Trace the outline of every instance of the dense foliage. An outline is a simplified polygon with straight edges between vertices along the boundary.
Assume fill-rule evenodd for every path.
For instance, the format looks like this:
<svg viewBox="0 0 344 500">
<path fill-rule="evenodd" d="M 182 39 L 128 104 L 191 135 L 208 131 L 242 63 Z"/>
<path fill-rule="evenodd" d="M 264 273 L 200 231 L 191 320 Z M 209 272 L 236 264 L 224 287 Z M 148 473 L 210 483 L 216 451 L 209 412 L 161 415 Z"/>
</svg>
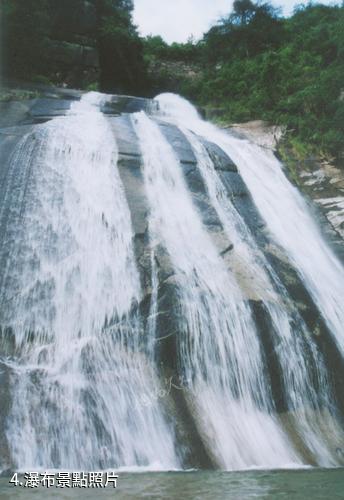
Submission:
<svg viewBox="0 0 344 500">
<path fill-rule="evenodd" d="M 181 92 L 201 105 L 220 108 L 225 119 L 232 121 L 244 121 L 254 119 L 265 119 L 275 123 L 286 124 L 296 137 L 338 157 L 344 149 L 344 7 L 307 4 L 299 6 L 290 18 L 283 18 L 278 10 L 267 3 L 254 3 L 250 0 L 235 0 L 232 13 L 209 30 L 198 44 L 191 43 L 168 46 L 158 37 L 152 37 L 146 40 L 146 59 L 153 59 L 189 61 L 193 59 L 201 68 L 199 78 L 184 78 L 180 83 Z"/>
<path fill-rule="evenodd" d="M 42 76 L 51 79 L 54 84 L 54 73 L 58 72 L 59 66 L 63 66 L 61 59 L 53 64 L 50 57 L 51 38 L 64 39 L 65 26 L 69 24 L 68 13 L 70 9 L 73 14 L 82 8 L 84 2 L 80 0 L 74 0 L 73 6 L 66 0 L 62 4 L 62 0 L 0 0 L 1 34 L 2 59 L 1 64 L 1 72 L 10 78 L 38 79 Z M 93 0 L 87 4 L 93 3 L 95 28 L 91 35 L 98 47 L 100 62 L 100 80 L 99 85 L 102 90 L 129 93 L 139 93 L 145 85 L 145 67 L 143 57 L 143 44 L 132 21 L 133 0 Z M 54 24 L 54 14 L 58 11 L 61 18 L 57 33 Z M 80 33 L 76 31 L 76 40 L 70 40 L 67 35 L 67 42 L 77 42 L 83 39 L 82 28 Z M 78 20 L 73 19 L 72 24 L 77 25 Z M 83 84 L 81 76 L 78 85 Z"/>
<path fill-rule="evenodd" d="M 146 85 L 146 78 L 145 67 L 143 57 L 143 44 L 132 21 L 133 0 L 98 0 L 99 28 L 98 44 L 99 50 L 101 70 L 100 80 L 101 88 L 106 91 L 113 91 L 115 88 L 117 92 L 141 93 Z"/>
<path fill-rule="evenodd" d="M 47 0 L 0 0 L 1 30 L 1 71 L 13 77 L 22 77 L 29 78 L 37 74 L 41 74 L 46 66 L 47 62 L 46 51 L 46 42 L 50 29 Z"/>
<path fill-rule="evenodd" d="M 343 154 L 344 133 L 344 7 L 312 4 L 298 6 L 291 18 L 284 18 L 279 11 L 268 3 L 255 3 L 251 0 L 234 0 L 233 11 L 209 30 L 198 43 L 191 39 L 186 43 L 169 45 L 159 36 L 151 36 L 141 40 L 132 21 L 133 0 L 92 0 L 96 6 L 97 18 L 97 31 L 95 35 L 100 57 L 100 90 L 146 95 L 168 90 L 179 92 L 200 105 L 217 109 L 225 121 L 244 121 L 254 119 L 265 119 L 278 124 L 285 124 L 298 140 L 339 157 Z M 10 77 L 30 79 L 38 75 L 49 76 L 49 38 L 51 34 L 51 5 L 61 0 L 0 0 L 2 63 L 2 74 L 5 68 Z M 147 76 L 147 66 L 151 70 Z"/>
</svg>

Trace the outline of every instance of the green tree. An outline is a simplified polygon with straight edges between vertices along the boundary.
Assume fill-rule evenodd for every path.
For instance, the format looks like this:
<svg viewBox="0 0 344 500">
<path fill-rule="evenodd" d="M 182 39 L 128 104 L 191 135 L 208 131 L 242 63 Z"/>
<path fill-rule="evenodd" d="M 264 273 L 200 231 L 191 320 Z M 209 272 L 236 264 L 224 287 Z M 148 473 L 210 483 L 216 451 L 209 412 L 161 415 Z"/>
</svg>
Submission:
<svg viewBox="0 0 344 500">
<path fill-rule="evenodd" d="M 344 7 L 307 4 L 299 6 L 291 17 L 286 19 L 281 18 L 278 11 L 265 3 L 254 3 L 250 0 L 237 0 L 234 4 L 234 11 L 209 31 L 204 37 L 204 73 L 197 92 L 200 104 L 212 104 L 225 110 L 228 119 L 236 121 L 260 118 L 287 125 L 290 131 L 301 140 L 309 143 L 340 158 L 343 151 L 344 139 L 343 120 L 344 30 Z"/>
<path fill-rule="evenodd" d="M 3 54 L 2 69 L 5 75 L 12 77 L 29 78 L 44 71 L 47 65 L 46 48 L 46 41 L 50 30 L 47 0 L 1 0 L 2 22 L 2 40 Z"/>
<path fill-rule="evenodd" d="M 101 70 L 100 83 L 101 89 L 105 91 L 113 91 L 129 93 L 141 93 L 146 85 L 146 80 L 145 67 L 143 55 L 143 45 L 135 27 L 132 22 L 133 0 L 98 0 L 97 5 L 99 20 L 98 44 Z"/>
<path fill-rule="evenodd" d="M 265 50 L 272 50 L 277 48 L 282 44 L 284 37 L 284 32 L 283 23 L 279 16 L 279 10 L 274 8 L 270 3 L 254 3 L 250 0 L 235 0 L 233 7 L 233 11 L 227 18 L 223 18 L 218 24 L 209 30 L 204 37 L 205 45 L 205 54 L 208 61 L 226 61 L 230 59 L 244 57 L 250 57 Z"/>
</svg>

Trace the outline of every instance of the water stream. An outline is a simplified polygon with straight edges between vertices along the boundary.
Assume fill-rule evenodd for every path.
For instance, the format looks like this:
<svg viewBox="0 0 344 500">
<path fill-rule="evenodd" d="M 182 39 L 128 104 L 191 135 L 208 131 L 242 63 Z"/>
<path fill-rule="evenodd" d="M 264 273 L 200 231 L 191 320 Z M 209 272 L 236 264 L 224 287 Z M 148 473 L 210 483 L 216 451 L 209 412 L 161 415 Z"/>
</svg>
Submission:
<svg viewBox="0 0 344 500">
<path fill-rule="evenodd" d="M 12 158 L 1 220 L 5 234 L 1 251 L 3 266 L 0 290 L 1 324 L 13 341 L 13 348 L 7 347 L 8 355 L 1 360 L 10 371 L 10 390 L 12 401 L 6 432 L 13 463 L 19 468 L 103 468 L 125 466 L 142 466 L 167 469 L 179 466 L 172 435 L 157 399 L 151 397 L 160 389 L 137 306 L 141 298 L 140 281 L 134 257 L 130 214 L 117 168 L 117 149 L 113 134 L 99 107 L 104 97 L 93 92 L 72 105 L 68 114 L 41 125 L 23 139 Z M 149 405 L 142 403 L 148 398 L 152 401 Z"/>
<path fill-rule="evenodd" d="M 281 466 L 297 459 L 292 447 L 272 416 L 272 402 L 263 372 L 263 361 L 256 329 L 248 306 L 233 275 L 229 273 L 207 233 L 193 204 L 182 175 L 181 168 L 172 148 L 159 129 L 145 114 L 135 114 L 133 119 L 142 149 L 144 175 L 151 212 L 150 228 L 152 240 L 160 242 L 168 250 L 175 272 L 174 280 L 178 289 L 178 302 L 175 306 L 181 310 L 177 342 L 179 346 L 179 363 L 195 407 L 196 417 L 209 446 L 224 468 L 245 468 L 251 464 L 270 466 L 277 463 Z"/>
<path fill-rule="evenodd" d="M 173 322 L 173 364 L 192 424 L 190 434 L 200 440 L 215 467 L 226 470 L 319 466 L 334 467 L 343 464 L 344 439 L 328 362 L 282 280 L 275 264 L 269 260 L 229 195 L 204 140 L 219 146 L 235 163 L 268 230 L 267 239 L 279 247 L 309 293 L 335 341 L 340 354 L 344 354 L 344 269 L 321 234 L 306 202 L 285 176 L 282 167 L 272 153 L 203 121 L 191 104 L 174 94 L 159 95 L 149 113 L 133 113 L 126 126 L 132 125 L 141 153 L 130 166 L 118 168 L 120 155 L 110 119 L 100 111 L 107 96 L 92 92 L 73 102 L 67 114 L 34 126 L 21 138 L 9 161 L 0 206 L 0 377 L 7 382 L 0 388 L 6 402 L 0 412 L 7 449 L 0 438 L 1 464 L 19 470 L 63 469 L 68 470 L 168 470 L 185 468 L 184 456 L 192 439 L 183 426 L 184 413 L 179 414 L 174 392 L 163 391 L 164 362 L 159 358 L 164 332 L 158 332 L 165 310 L 161 310 L 160 293 L 166 286 L 171 294 L 169 321 Z M 187 182 L 176 151 L 162 131 L 161 120 L 178 127 L 195 157 L 194 165 L 204 185 L 206 200 L 218 219 L 222 238 L 231 245 L 221 253 L 216 236 L 207 226 Z M 135 235 L 130 207 L 140 206 L 147 230 Z M 135 196 L 134 186 L 147 203 L 128 205 L 127 196 Z M 159 260 L 162 251 L 171 271 L 162 277 Z M 265 326 L 258 322 L 256 307 L 268 318 Z M 130 175 L 135 177 L 131 195 L 127 192 Z M 276 398 L 276 378 L 281 384 Z M 128 177 L 119 175 L 128 167 Z"/>
</svg>

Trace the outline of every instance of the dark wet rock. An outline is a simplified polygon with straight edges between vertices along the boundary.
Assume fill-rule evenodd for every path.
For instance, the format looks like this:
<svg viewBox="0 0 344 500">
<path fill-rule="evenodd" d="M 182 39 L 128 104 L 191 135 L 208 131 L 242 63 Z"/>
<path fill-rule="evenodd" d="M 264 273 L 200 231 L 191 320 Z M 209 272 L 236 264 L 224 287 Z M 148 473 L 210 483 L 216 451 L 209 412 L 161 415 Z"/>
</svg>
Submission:
<svg viewBox="0 0 344 500">
<path fill-rule="evenodd" d="M 206 188 L 204 183 L 203 178 L 197 166 L 192 164 L 186 163 L 181 163 L 182 168 L 187 185 L 191 193 L 206 193 Z"/>
<path fill-rule="evenodd" d="M 28 115 L 26 122 L 29 123 L 39 123 L 47 121 L 55 117 L 65 115 L 69 111 L 71 104 L 72 100 L 57 99 L 41 98 L 39 99 L 35 99 L 31 106 L 29 110 Z"/>
<path fill-rule="evenodd" d="M 205 226 L 210 226 L 218 228 L 214 230 L 222 230 L 222 225 L 216 211 L 210 202 L 209 198 L 201 193 L 193 195 L 193 201 L 198 210 L 200 216 L 202 221 Z"/>
<path fill-rule="evenodd" d="M 134 233 L 138 235 L 146 233 L 148 223 L 147 216 L 149 210 L 145 190 L 142 172 L 140 168 L 141 166 L 141 154 L 137 137 L 130 120 L 129 116 L 121 116 L 109 118 L 109 122 L 115 135 L 119 151 L 119 158 L 118 165 L 130 210 L 132 219 Z"/>
<path fill-rule="evenodd" d="M 168 388 L 170 399 L 168 410 L 169 414 L 172 418 L 171 423 L 174 427 L 177 443 L 178 441 L 182 461 L 186 469 L 194 469 L 213 470 L 218 468 L 215 457 L 213 457 L 211 452 L 207 447 L 205 443 L 201 432 L 199 431 L 191 398 L 186 387 L 183 385 L 182 378 L 178 373 L 172 370 L 164 368 L 161 372 L 162 377 L 166 382 Z"/>
<path fill-rule="evenodd" d="M 178 372 L 178 357 L 177 353 L 178 345 L 178 337 L 180 329 L 181 313 L 178 296 L 178 288 L 173 280 L 167 281 L 159 284 L 158 293 L 158 314 L 156 324 L 156 349 L 157 357 L 160 361 L 161 366 L 169 369 L 176 373 Z"/>
<path fill-rule="evenodd" d="M 107 114 L 114 115 L 124 113 L 133 113 L 143 111 L 147 111 L 150 107 L 151 103 L 151 99 L 129 96 L 118 95 L 114 95 L 107 99 L 104 103 L 102 107 L 102 113 Z"/>
<path fill-rule="evenodd" d="M 197 161 L 194 153 L 192 149 L 190 144 L 184 135 L 177 126 L 163 122 L 158 122 L 161 131 L 166 138 L 173 149 L 177 157 L 182 164 L 187 164 L 196 165 Z"/>
<path fill-rule="evenodd" d="M 118 149 L 119 155 L 124 157 L 128 157 L 141 158 L 141 152 L 138 139 L 132 124 L 131 120 L 130 115 L 120 115 L 122 116 L 108 118 L 110 124 L 115 135 Z"/>
<path fill-rule="evenodd" d="M 266 225 L 259 213 L 250 196 L 240 196 L 233 199 L 233 204 L 236 209 L 244 220 L 255 238 L 259 246 L 263 246 L 265 239 L 265 234 L 262 229 L 265 229 Z"/>
<path fill-rule="evenodd" d="M 219 176 L 227 191 L 232 199 L 238 197 L 249 196 L 249 192 L 242 178 L 238 173 L 231 171 L 219 171 Z"/>
<path fill-rule="evenodd" d="M 188 190 L 192 197 L 193 202 L 197 209 L 204 225 L 213 230 L 217 231 L 222 229 L 222 225 L 219 219 L 216 211 L 212 205 L 201 173 L 198 167 L 196 158 L 189 142 L 179 128 L 175 126 L 161 122 L 159 127 L 175 152 L 177 157 L 180 161 L 181 167 Z"/>
<path fill-rule="evenodd" d="M 120 164 L 119 167 L 120 174 L 124 187 L 132 218 L 133 229 L 135 234 L 143 234 L 146 232 L 148 221 L 147 222 L 148 207 L 141 171 L 136 168 L 130 169 Z"/>
<path fill-rule="evenodd" d="M 199 171 L 198 170 L 197 164 L 189 163 L 181 163 L 181 165 L 183 172 L 184 176 L 186 177 L 193 178 L 191 177 L 196 174 L 194 173 Z M 197 179 L 197 182 L 203 184 L 203 180 L 201 179 Z M 204 188 L 204 184 L 202 187 Z"/>
<path fill-rule="evenodd" d="M 154 246 L 154 262 L 158 276 L 155 354 L 161 380 L 172 377 L 173 383 L 169 397 L 174 420 L 177 441 L 184 444 L 184 465 L 192 467 L 212 468 L 216 461 L 208 450 L 197 424 L 197 417 L 187 386 L 180 385 L 180 380 L 183 376 L 179 360 L 179 342 L 181 333 L 182 307 L 177 277 L 171 258 L 163 246 Z M 228 269 L 232 272 L 250 305 L 261 343 L 264 359 L 265 376 L 271 388 L 276 409 L 280 416 L 288 411 L 287 399 L 284 392 L 283 379 L 276 349 L 276 337 L 270 317 L 254 285 L 257 280 L 251 270 L 243 269 L 240 253 L 226 235 L 215 209 L 212 205 L 190 144 L 180 130 L 172 125 L 159 123 L 160 129 L 176 152 L 189 194 L 207 232 Z M 332 387 L 340 409 L 344 416 L 344 398 L 342 389 L 344 372 L 343 359 L 312 299 L 283 251 L 271 242 L 271 238 L 240 175 L 223 151 L 208 142 L 206 147 L 213 160 L 230 199 L 250 230 L 253 237 L 273 268 L 294 304 L 293 318 L 296 333 L 301 330 L 297 328 L 298 315 L 306 323 L 313 340 L 323 354 L 325 363 L 329 370 Z M 131 215 L 134 234 L 135 256 L 141 279 L 143 297 L 140 307 L 147 330 L 151 312 L 152 286 L 152 247 L 156 242 L 150 242 L 148 228 L 149 210 L 142 170 L 142 157 L 138 140 L 129 115 L 130 110 L 137 111 L 149 105 L 149 101 L 123 96 L 113 96 L 103 110 L 117 142 L 119 171 Z M 49 96 L 12 103 L 1 103 L 0 127 L 0 199 L 3 195 L 9 161 L 23 135 L 35 129 L 36 125 L 24 125 L 64 115 L 69 109 L 73 99 L 80 98 L 81 93 L 60 95 L 51 88 Z M 8 375 L 0 363 L 0 396 L 4 402 L 0 412 L 0 428 L 2 428 L 8 407 L 9 395 L 4 392 L 8 385 Z M 0 436 L 0 453 L 4 458 L 4 467 L 10 467 L 4 436 Z M 310 357 L 305 346 L 305 360 L 312 369 Z"/>
<path fill-rule="evenodd" d="M 13 89 L 8 89 L 8 99 L 0 103 L 0 127 L 1 133 L 8 133 L 3 130 L 12 127 L 46 122 L 58 116 L 62 116 L 66 114 L 70 108 L 72 102 L 81 98 L 82 92 L 56 88 L 39 85 L 35 86 L 31 85 L 28 90 L 19 88 Z M 23 132 L 18 129 L 15 133 L 21 134 Z M 26 98 L 27 95 L 33 98 Z"/>
<path fill-rule="evenodd" d="M 26 120 L 32 105 L 32 100 L 13 101 L 12 100 L 4 102 L 0 102 L 0 129 L 4 127 L 10 127 L 21 124 Z"/>
<path fill-rule="evenodd" d="M 264 358 L 264 363 L 265 377 L 268 382 L 267 386 L 271 387 L 271 392 L 277 413 L 288 411 L 288 405 L 283 382 L 283 376 L 274 340 L 276 334 L 275 334 L 271 320 L 271 318 L 264 305 L 261 301 L 250 301 L 250 305 L 255 324 L 258 332 Z"/>
<path fill-rule="evenodd" d="M 119 154 L 118 159 L 118 164 L 120 167 L 127 168 L 131 170 L 139 170 L 142 164 L 142 160 L 140 156 L 128 155 L 123 154 Z"/>
<path fill-rule="evenodd" d="M 129 115 L 122 115 L 107 118 L 117 143 L 118 151 L 118 166 L 119 172 L 131 214 L 132 225 L 134 234 L 134 246 L 136 259 L 140 273 L 141 284 L 143 291 L 145 302 L 146 296 L 150 293 L 151 279 L 151 260 L 148 231 L 148 219 L 149 207 L 146 194 L 141 166 L 142 162 L 141 153 L 138 140 Z"/>
<path fill-rule="evenodd" d="M 229 156 L 217 145 L 203 139 L 202 138 L 202 142 L 206 149 L 212 161 L 216 170 L 228 172 L 239 172 L 236 166 Z"/>
<path fill-rule="evenodd" d="M 142 298 L 140 306 L 142 309 L 142 306 L 145 311 L 145 305 L 148 299 L 150 300 L 151 295 L 152 291 L 152 263 L 150 242 L 148 231 L 143 234 L 138 234 L 134 236 L 134 248 L 137 267 L 140 275 L 141 288 L 142 292 Z M 147 315 L 143 315 L 142 318 L 146 322 L 148 317 Z M 149 312 L 147 309 L 147 314 Z"/>
<path fill-rule="evenodd" d="M 220 252 L 220 255 L 223 256 L 229 252 L 233 250 L 234 246 L 235 245 L 231 244 L 227 246 L 224 250 Z"/>
<path fill-rule="evenodd" d="M 158 279 L 159 283 L 163 283 L 176 273 L 175 272 L 169 255 L 165 248 L 160 245 L 155 248 L 155 258 L 157 269 L 158 275 Z"/>
<path fill-rule="evenodd" d="M 292 335 L 298 335 L 298 342 L 302 343 L 302 347 L 310 376 L 312 381 L 312 386 L 317 390 L 321 391 L 319 384 L 321 384 L 317 376 L 317 367 L 307 338 L 300 338 L 302 333 L 301 320 L 305 321 L 310 331 L 313 332 L 313 339 L 323 357 L 324 362 L 327 367 L 330 379 L 329 381 L 332 388 L 334 397 L 342 416 L 337 417 L 343 420 L 344 414 L 344 400 L 342 388 L 342 379 L 344 371 L 344 361 L 335 343 L 313 304 L 309 298 L 304 297 L 308 318 L 304 313 L 299 316 L 300 310 L 297 312 L 289 311 L 293 318 Z M 264 361 L 265 377 L 269 382 L 276 410 L 279 414 L 298 408 L 290 408 L 288 404 L 288 399 L 283 380 L 283 373 L 279 358 L 277 351 L 280 347 L 276 342 L 276 334 L 269 314 L 264 305 L 261 301 L 250 301 L 250 304 L 264 355 Z M 326 407 L 326 403 L 319 399 L 318 404 L 321 409 L 324 402 Z M 304 290 L 304 294 L 308 293 Z"/>
<path fill-rule="evenodd" d="M 313 312 L 318 319 L 317 329 L 313 330 L 314 334 L 313 336 L 318 347 L 323 356 L 325 367 L 326 365 L 329 375 L 330 381 L 333 391 L 334 399 L 340 412 L 339 418 L 341 419 L 342 425 L 344 425 L 344 397 L 343 390 L 344 368 L 344 360 L 340 350 L 334 339 L 322 319 L 317 316 L 316 311 Z"/>
<path fill-rule="evenodd" d="M 343 418 L 344 418 L 344 398 L 343 391 L 344 361 L 340 351 L 325 322 L 318 310 L 310 294 L 296 271 L 290 263 L 281 252 L 269 244 L 265 251 L 265 255 L 270 263 L 273 267 L 276 274 L 285 288 L 297 312 L 294 316 L 295 327 L 295 331 L 300 332 L 298 315 L 303 320 L 312 336 L 312 340 L 314 341 L 323 357 L 325 365 L 328 371 L 335 399 L 337 402 Z M 307 355 L 308 344 L 306 341 L 303 347 L 309 365 L 311 358 L 311 354 Z M 310 367 L 310 372 L 314 374 L 315 370 Z M 315 388 L 318 380 L 314 379 Z"/>
</svg>

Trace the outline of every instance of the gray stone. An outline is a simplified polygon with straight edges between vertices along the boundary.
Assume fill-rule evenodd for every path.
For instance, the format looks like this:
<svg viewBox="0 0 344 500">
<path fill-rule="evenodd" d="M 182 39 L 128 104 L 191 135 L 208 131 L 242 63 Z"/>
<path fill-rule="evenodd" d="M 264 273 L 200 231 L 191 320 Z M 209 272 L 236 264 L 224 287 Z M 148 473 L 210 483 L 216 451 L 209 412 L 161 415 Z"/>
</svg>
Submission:
<svg viewBox="0 0 344 500">
<path fill-rule="evenodd" d="M 173 276 L 175 272 L 169 255 L 165 248 L 160 245 L 155 249 L 156 266 L 157 264 L 158 276 L 159 282 L 161 283 L 167 280 L 172 276 Z"/>
<path fill-rule="evenodd" d="M 202 194 L 198 194 L 193 196 L 193 201 L 198 211 L 202 221 L 205 226 L 211 226 L 211 228 L 208 227 L 209 230 L 213 230 L 217 231 L 222 229 L 222 225 L 216 211 L 213 207 L 208 197 Z"/>
<path fill-rule="evenodd" d="M 213 162 L 215 169 L 217 170 L 229 172 L 239 172 L 234 162 L 230 158 L 219 146 L 204 139 L 200 139 L 208 152 L 209 155 Z"/>
<path fill-rule="evenodd" d="M 118 167 L 125 191 L 131 214 L 134 233 L 137 235 L 144 235 L 147 229 L 148 222 L 147 219 L 148 207 L 142 173 L 140 168 L 141 164 L 141 155 L 137 138 L 129 116 L 125 115 L 124 116 L 107 118 L 115 136 L 119 152 Z"/>
<path fill-rule="evenodd" d="M 48 120 L 58 116 L 62 116 L 66 114 L 70 108 L 72 100 L 40 98 L 39 99 L 35 99 L 28 113 L 28 117 L 27 122 L 40 123 Z"/>
<path fill-rule="evenodd" d="M 131 214 L 133 229 L 135 235 L 142 235 L 146 232 L 148 224 L 147 215 L 149 210 L 148 206 L 143 181 L 140 172 L 135 169 L 130 170 L 124 166 L 125 167 L 119 166 L 120 175 L 122 180 Z"/>
<path fill-rule="evenodd" d="M 237 172 L 227 171 L 219 171 L 218 173 L 220 178 L 226 189 L 232 198 L 237 197 L 248 196 L 249 192 L 241 176 Z"/>
<path fill-rule="evenodd" d="M 131 119 L 129 115 L 123 115 L 121 116 L 108 118 L 110 124 L 116 139 L 119 154 L 123 160 L 124 157 L 133 158 L 141 158 L 141 152 L 138 139 L 132 124 Z"/>
<path fill-rule="evenodd" d="M 203 178 L 197 166 L 187 163 L 181 163 L 185 179 L 189 189 L 193 193 L 201 193 L 206 194 L 206 188 L 204 183 Z"/>
<path fill-rule="evenodd" d="M 5 127 L 11 127 L 15 125 L 18 125 L 25 121 L 29 112 L 32 102 L 31 100 L 25 100 L 21 101 L 14 101 L 0 102 L 0 128 Z"/>
<path fill-rule="evenodd" d="M 164 122 L 158 121 L 159 126 L 161 131 L 168 141 L 172 147 L 176 155 L 181 163 L 188 164 L 197 165 L 197 160 L 193 151 L 190 144 L 184 135 L 177 126 Z"/>
</svg>

